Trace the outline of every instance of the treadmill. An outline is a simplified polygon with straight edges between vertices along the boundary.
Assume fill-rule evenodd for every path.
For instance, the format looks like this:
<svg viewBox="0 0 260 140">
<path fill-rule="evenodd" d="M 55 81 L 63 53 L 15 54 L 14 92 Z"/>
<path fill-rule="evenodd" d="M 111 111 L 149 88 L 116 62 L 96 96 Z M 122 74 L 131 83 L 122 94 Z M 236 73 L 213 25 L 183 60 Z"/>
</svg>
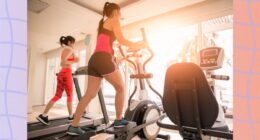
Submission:
<svg viewBox="0 0 260 140">
<path fill-rule="evenodd" d="M 70 124 L 67 119 L 67 117 L 65 118 L 58 118 L 51 120 L 50 121 L 50 125 L 43 125 L 42 123 L 38 122 L 28 123 L 27 127 L 28 129 L 28 139 L 31 140 L 35 139 L 40 140 L 63 139 L 61 140 L 74 139 L 87 139 L 91 136 L 96 134 L 95 133 L 98 129 L 102 130 L 101 128 L 103 124 L 107 125 L 109 122 L 109 120 L 107 112 L 105 105 L 104 98 L 102 92 L 101 88 L 98 93 L 98 95 L 103 115 L 94 119 L 88 118 L 83 115 L 80 121 L 79 127 L 80 126 L 89 133 L 85 133 L 87 134 L 79 137 L 67 136 L 65 132 Z M 75 87 L 78 99 L 79 101 L 82 97 L 82 96 L 79 85 L 78 78 L 76 78 L 80 75 L 87 75 L 87 66 L 86 66 L 78 68 L 72 75 L 73 75 L 73 80 Z"/>
</svg>

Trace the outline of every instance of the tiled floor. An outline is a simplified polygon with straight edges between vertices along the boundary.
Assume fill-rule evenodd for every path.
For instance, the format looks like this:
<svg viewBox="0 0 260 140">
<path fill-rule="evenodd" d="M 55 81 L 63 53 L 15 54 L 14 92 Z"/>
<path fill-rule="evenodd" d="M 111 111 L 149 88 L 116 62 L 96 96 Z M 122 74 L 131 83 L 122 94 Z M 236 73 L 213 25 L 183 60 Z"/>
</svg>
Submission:
<svg viewBox="0 0 260 140">
<path fill-rule="evenodd" d="M 65 113 L 67 115 L 68 115 L 67 108 L 66 106 L 55 105 L 50 111 L 49 114 L 48 113 L 50 119 L 52 118 L 63 117 Z M 38 106 L 33 108 L 33 112 L 34 113 L 28 114 L 28 120 L 29 122 L 33 122 L 37 121 L 36 118 L 44 109 L 44 106 Z M 178 140 L 182 140 L 178 132 L 165 129 L 161 129 L 160 133 L 163 134 L 167 134 L 171 136 L 171 139 Z M 92 137 L 91 136 L 91 140 L 103 140 L 109 137 L 111 137 L 112 136 L 104 133 L 101 134 L 97 135 L 96 135 Z M 227 122 L 229 126 L 229 128 L 233 129 L 233 125 L 232 119 L 227 119 Z M 136 137 L 131 140 L 140 140 L 140 138 Z M 112 122 L 112 119 L 115 117 L 111 116 L 110 118 Z"/>
</svg>

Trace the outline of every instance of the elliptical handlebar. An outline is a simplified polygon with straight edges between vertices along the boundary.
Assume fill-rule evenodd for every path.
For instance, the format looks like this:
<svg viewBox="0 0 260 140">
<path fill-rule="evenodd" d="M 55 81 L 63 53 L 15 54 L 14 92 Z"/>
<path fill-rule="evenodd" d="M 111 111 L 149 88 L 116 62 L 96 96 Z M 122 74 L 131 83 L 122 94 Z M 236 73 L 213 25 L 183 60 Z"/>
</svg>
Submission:
<svg viewBox="0 0 260 140">
<path fill-rule="evenodd" d="M 147 63 L 153 58 L 154 54 L 154 53 L 151 48 L 150 48 L 148 43 L 147 41 L 146 34 L 144 28 L 141 28 L 142 37 L 144 42 L 146 42 L 147 46 L 143 48 L 130 53 L 131 52 L 127 52 L 130 54 L 125 54 L 122 49 L 120 45 L 119 46 L 119 50 L 125 60 L 132 64 L 134 67 L 135 71 L 139 71 L 140 67 L 137 66 L 136 62 L 135 62 L 132 60 L 128 58 L 135 57 L 142 57 L 142 54 L 138 54 L 137 52 L 139 52 L 141 50 L 145 49 L 149 52 L 150 56 L 145 60 L 142 66 L 143 72 L 144 73 L 146 72 L 145 68 Z M 154 89 L 150 83 L 150 82 L 147 78 L 143 78 L 146 79 L 147 83 L 152 91 L 160 97 L 161 100 L 162 98 L 162 97 L 159 93 L 159 92 Z M 133 93 L 131 95 L 129 99 L 128 105 L 129 104 L 130 106 L 130 101 L 135 93 L 137 88 L 136 86 L 135 89 Z"/>
<path fill-rule="evenodd" d="M 154 57 L 154 53 L 150 47 L 148 43 L 146 35 L 145 30 L 144 28 L 141 28 L 142 38 L 143 36 L 143 42 L 144 40 L 147 44 L 148 45 L 146 49 L 149 51 L 150 55 L 150 57 L 146 60 L 145 61 L 143 65 L 143 70 L 145 71 L 146 64 Z"/>
<path fill-rule="evenodd" d="M 134 61 L 133 63 L 133 61 L 129 59 L 129 57 L 125 55 L 121 47 L 121 45 L 119 45 L 119 50 L 124 59 L 133 65 L 135 70 L 137 70 L 137 66 L 136 65 Z"/>
<path fill-rule="evenodd" d="M 229 80 L 231 78 L 229 76 L 225 75 L 211 75 L 210 79 L 211 78 L 217 80 Z"/>
<path fill-rule="evenodd" d="M 153 58 L 154 54 L 150 47 L 149 47 L 146 36 L 145 29 L 143 28 L 139 29 L 141 30 L 143 41 L 145 41 L 146 42 L 148 46 L 146 47 L 141 49 L 134 52 L 133 53 L 135 54 L 128 55 L 124 53 L 121 47 L 121 45 L 119 45 L 119 50 L 121 54 L 124 58 L 126 60 L 134 66 L 134 67 L 136 71 L 137 67 L 134 61 L 133 61 L 128 58 L 133 57 L 140 56 L 136 54 L 138 52 L 143 49 L 149 50 L 147 51 L 150 53 L 150 57 L 149 57 L 144 61 L 143 68 L 144 72 L 145 70 L 146 64 Z"/>
</svg>

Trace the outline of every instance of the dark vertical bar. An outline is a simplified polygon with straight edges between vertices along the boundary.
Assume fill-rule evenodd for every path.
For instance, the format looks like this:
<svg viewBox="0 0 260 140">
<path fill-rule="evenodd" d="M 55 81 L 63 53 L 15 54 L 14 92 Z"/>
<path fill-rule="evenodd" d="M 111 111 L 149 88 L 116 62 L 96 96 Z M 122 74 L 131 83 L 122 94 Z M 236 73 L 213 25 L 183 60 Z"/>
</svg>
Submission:
<svg viewBox="0 0 260 140">
<path fill-rule="evenodd" d="M 181 120 L 180 115 L 179 103 L 178 94 L 178 90 L 177 81 L 174 81 L 173 84 L 173 88 L 172 92 L 173 94 L 176 111 L 176 116 L 177 126 L 181 135 L 185 138 L 184 131 Z"/>
<path fill-rule="evenodd" d="M 199 107 L 198 98 L 198 94 L 196 88 L 196 81 L 194 77 L 192 80 L 192 89 L 193 95 L 194 109 L 196 117 L 196 122 L 198 135 L 197 136 L 198 140 L 202 140 L 202 134 L 201 123 L 200 118 Z"/>
<path fill-rule="evenodd" d="M 109 119 L 105 104 L 104 98 L 101 88 L 98 92 L 98 95 L 101 107 L 102 113 L 104 118 L 105 124 L 108 124 L 109 123 Z"/>
<path fill-rule="evenodd" d="M 78 79 L 76 75 L 77 74 L 72 74 L 73 78 L 73 80 L 75 87 L 77 95 L 78 101 L 81 101 L 79 100 L 83 97 L 82 96 L 79 85 Z M 84 115 L 86 112 L 87 111 L 84 111 Z"/>
<path fill-rule="evenodd" d="M 76 76 L 76 75 L 73 74 L 73 80 L 75 87 L 78 99 L 79 102 L 80 100 L 82 97 L 82 96 L 79 85 L 78 80 Z"/>
</svg>

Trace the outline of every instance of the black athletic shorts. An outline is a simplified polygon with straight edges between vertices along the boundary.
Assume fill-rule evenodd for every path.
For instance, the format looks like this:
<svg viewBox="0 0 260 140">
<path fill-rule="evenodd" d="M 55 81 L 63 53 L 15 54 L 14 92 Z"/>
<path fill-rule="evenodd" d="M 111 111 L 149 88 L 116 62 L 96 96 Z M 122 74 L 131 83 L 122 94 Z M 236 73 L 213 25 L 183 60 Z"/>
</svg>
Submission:
<svg viewBox="0 0 260 140">
<path fill-rule="evenodd" d="M 117 70 L 118 68 L 116 61 L 114 56 L 106 52 L 95 52 L 91 57 L 88 63 L 88 75 L 96 77 L 101 77 L 101 78 L 105 75 L 109 74 Z"/>
</svg>

